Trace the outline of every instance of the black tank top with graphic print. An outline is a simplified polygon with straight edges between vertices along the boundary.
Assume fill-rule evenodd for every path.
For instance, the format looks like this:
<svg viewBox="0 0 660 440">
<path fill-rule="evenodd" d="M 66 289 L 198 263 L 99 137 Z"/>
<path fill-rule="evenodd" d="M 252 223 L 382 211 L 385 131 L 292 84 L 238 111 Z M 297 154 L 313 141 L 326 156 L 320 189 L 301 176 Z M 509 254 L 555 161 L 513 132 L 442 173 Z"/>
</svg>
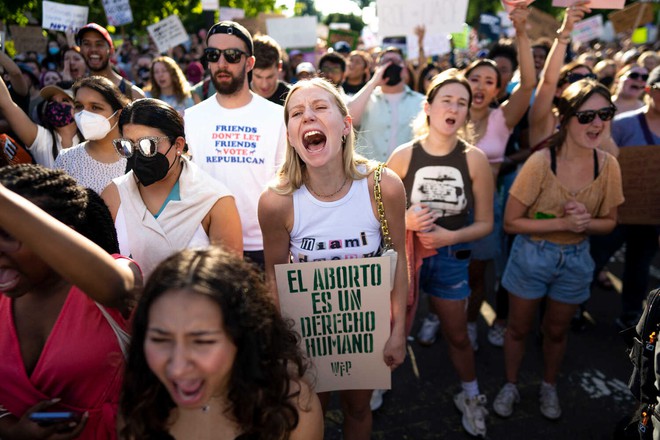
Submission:
<svg viewBox="0 0 660 440">
<path fill-rule="evenodd" d="M 417 141 L 413 144 L 410 164 L 406 176 L 402 179 L 406 190 L 408 206 L 418 203 L 426 204 L 440 215 L 435 223 L 439 226 L 451 230 L 458 230 L 470 224 L 470 213 L 473 209 L 474 198 L 472 191 L 472 184 L 469 172 L 466 155 L 467 144 L 459 139 L 454 149 L 448 154 L 444 156 L 435 156 L 428 154 Z"/>
</svg>

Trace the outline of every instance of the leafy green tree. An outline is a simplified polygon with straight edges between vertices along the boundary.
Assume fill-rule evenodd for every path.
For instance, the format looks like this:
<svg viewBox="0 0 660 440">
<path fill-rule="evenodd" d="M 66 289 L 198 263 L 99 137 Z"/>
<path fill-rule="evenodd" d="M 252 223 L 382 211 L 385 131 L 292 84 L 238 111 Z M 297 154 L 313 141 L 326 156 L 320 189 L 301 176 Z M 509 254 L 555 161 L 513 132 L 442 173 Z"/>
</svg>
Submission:
<svg viewBox="0 0 660 440">
<path fill-rule="evenodd" d="M 361 17 L 352 14 L 332 13 L 327 16 L 323 22 L 324 24 L 329 25 L 332 23 L 349 23 L 351 30 L 361 32 L 365 25 Z"/>
<path fill-rule="evenodd" d="M 314 0 L 296 0 L 294 8 L 294 14 L 297 16 L 316 16 L 320 19 L 322 14 L 316 9 Z"/>
</svg>

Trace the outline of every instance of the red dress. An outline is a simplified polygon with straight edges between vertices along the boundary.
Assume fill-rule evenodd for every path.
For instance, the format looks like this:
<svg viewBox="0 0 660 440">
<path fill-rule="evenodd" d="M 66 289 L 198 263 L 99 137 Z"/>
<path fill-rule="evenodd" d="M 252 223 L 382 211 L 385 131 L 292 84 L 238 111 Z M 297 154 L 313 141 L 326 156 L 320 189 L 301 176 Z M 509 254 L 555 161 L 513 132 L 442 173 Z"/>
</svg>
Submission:
<svg viewBox="0 0 660 440">
<path fill-rule="evenodd" d="M 116 335 L 94 301 L 76 287 L 72 287 L 49 336 L 32 374 L 28 378 L 20 351 L 12 310 L 13 300 L 0 293 L 0 405 L 17 417 L 21 417 L 28 409 L 40 401 L 60 398 L 61 402 L 49 410 L 89 411 L 89 417 L 84 430 L 78 439 L 100 440 L 117 438 L 116 423 L 119 396 L 123 377 L 124 359 Z M 122 328 L 128 331 L 128 322 L 117 309 L 105 308 Z"/>
</svg>

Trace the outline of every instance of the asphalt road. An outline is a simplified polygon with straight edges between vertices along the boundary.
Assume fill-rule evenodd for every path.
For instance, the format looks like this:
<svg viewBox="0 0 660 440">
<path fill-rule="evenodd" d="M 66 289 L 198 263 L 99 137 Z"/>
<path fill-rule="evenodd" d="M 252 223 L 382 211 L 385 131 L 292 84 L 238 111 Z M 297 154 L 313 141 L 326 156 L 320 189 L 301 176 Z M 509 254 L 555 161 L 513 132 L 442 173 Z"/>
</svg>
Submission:
<svg viewBox="0 0 660 440">
<path fill-rule="evenodd" d="M 635 403 L 627 387 L 627 381 L 632 370 L 623 342 L 614 323 L 620 308 L 619 294 L 615 291 L 606 291 L 595 288 L 587 308 L 593 322 L 582 333 L 571 332 L 558 386 L 558 391 L 563 413 L 559 421 L 549 421 L 540 414 L 537 394 L 541 378 L 542 362 L 540 338 L 529 337 L 526 355 L 521 370 L 519 385 L 522 400 L 511 418 L 502 420 L 491 411 L 488 421 L 488 438 L 513 440 L 548 439 L 612 439 L 616 424 L 634 408 Z M 373 439 L 397 440 L 402 439 L 464 439 L 471 438 L 462 428 L 459 414 L 453 403 L 453 395 L 460 391 L 460 384 L 448 358 L 445 342 L 440 337 L 432 347 L 423 347 L 414 341 L 409 342 L 409 354 L 405 363 L 393 373 L 393 389 L 385 395 L 383 406 L 374 413 Z M 479 322 L 479 350 L 476 354 L 478 378 L 481 390 L 487 396 L 489 409 L 504 379 L 503 350 L 489 344 L 486 337 L 487 321 L 482 317 Z M 341 413 L 335 400 L 326 416 L 325 438 L 329 440 L 341 439 Z M 660 271 L 654 268 L 652 272 L 651 285 L 660 285 Z M 620 276 L 620 262 L 609 264 L 612 274 Z M 418 310 L 414 335 L 425 313 L 425 308 Z"/>
</svg>

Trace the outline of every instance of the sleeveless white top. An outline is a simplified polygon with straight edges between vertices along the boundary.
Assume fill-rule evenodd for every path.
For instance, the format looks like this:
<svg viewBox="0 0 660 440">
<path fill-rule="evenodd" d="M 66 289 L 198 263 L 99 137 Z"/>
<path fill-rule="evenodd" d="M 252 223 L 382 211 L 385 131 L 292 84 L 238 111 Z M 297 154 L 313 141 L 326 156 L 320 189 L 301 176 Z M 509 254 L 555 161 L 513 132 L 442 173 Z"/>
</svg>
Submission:
<svg viewBox="0 0 660 440">
<path fill-rule="evenodd" d="M 380 223 L 373 213 L 367 177 L 359 180 L 352 181 L 350 190 L 344 197 L 336 201 L 324 202 L 315 198 L 304 185 L 293 193 L 294 222 L 290 237 L 290 251 L 294 262 L 299 262 L 361 258 L 375 256 L 380 247 L 381 239 Z"/>
</svg>

